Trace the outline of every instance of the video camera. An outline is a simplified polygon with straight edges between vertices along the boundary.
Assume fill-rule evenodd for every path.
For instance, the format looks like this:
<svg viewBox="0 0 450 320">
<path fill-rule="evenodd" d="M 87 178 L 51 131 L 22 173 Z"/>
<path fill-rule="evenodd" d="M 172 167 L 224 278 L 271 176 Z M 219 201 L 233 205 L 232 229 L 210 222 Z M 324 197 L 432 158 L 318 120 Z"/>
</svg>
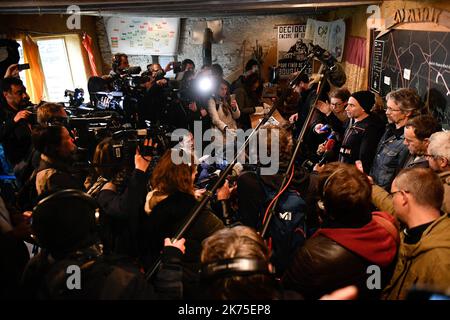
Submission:
<svg viewBox="0 0 450 320">
<path fill-rule="evenodd" d="M 337 61 L 335 57 L 328 51 L 321 47 L 317 45 L 312 45 L 314 44 L 310 43 L 310 54 L 311 54 L 323 63 L 330 69 L 334 68 Z"/>
<path fill-rule="evenodd" d="M 24 110 L 31 112 L 31 114 L 28 118 L 28 123 L 32 125 L 36 125 L 38 124 L 37 119 L 37 106 L 33 104 L 30 103 Z"/>
<path fill-rule="evenodd" d="M 117 91 L 130 92 L 134 90 L 139 87 L 142 82 L 142 78 L 139 74 L 141 73 L 141 68 L 138 66 L 134 66 L 123 70 L 122 71 L 120 76 L 113 80 L 113 85 L 116 90 Z"/>
<path fill-rule="evenodd" d="M 78 107 L 83 104 L 84 98 L 84 90 L 81 88 L 75 88 L 75 90 L 74 91 L 66 89 L 64 95 L 64 97 L 69 97 L 69 105 L 72 106 Z"/>
<path fill-rule="evenodd" d="M 118 142 L 113 145 L 113 154 L 116 159 L 120 162 L 125 163 L 130 161 L 134 161 L 134 156 L 136 153 L 136 149 L 138 149 L 141 156 L 146 157 L 151 157 L 156 156 L 159 154 L 156 148 L 144 144 L 145 140 L 151 138 L 150 130 L 146 129 L 140 129 L 136 130 L 132 129 L 133 130 L 120 130 L 113 133 L 112 138 Z"/>
</svg>

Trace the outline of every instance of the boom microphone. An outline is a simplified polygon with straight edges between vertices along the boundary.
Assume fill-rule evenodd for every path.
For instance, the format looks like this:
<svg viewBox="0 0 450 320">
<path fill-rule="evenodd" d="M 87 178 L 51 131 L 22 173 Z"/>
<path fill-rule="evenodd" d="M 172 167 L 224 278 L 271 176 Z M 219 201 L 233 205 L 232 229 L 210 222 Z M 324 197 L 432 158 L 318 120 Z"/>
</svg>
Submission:
<svg viewBox="0 0 450 320">
<path fill-rule="evenodd" d="M 311 48 L 310 53 L 324 64 L 327 68 L 326 72 L 329 80 L 331 84 L 337 87 L 340 87 L 344 85 L 346 81 L 346 76 L 345 72 L 343 68 L 337 61 L 335 57 L 329 52 L 323 48 L 317 45 L 310 44 Z"/>
</svg>

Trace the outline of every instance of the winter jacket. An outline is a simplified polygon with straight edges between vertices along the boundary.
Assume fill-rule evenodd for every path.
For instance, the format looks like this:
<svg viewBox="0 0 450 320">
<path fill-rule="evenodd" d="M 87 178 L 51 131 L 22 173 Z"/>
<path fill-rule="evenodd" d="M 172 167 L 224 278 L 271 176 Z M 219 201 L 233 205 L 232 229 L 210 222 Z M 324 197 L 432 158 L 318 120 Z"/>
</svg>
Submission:
<svg viewBox="0 0 450 320">
<path fill-rule="evenodd" d="M 383 291 L 383 298 L 391 300 L 402 300 L 406 298 L 409 290 L 415 286 L 426 286 L 431 290 L 441 290 L 444 292 L 450 288 L 450 220 L 447 213 L 435 221 L 426 229 L 418 243 L 414 244 L 406 244 L 404 241 L 404 234 L 401 235 L 401 243 L 396 267 L 390 282 Z"/>
<path fill-rule="evenodd" d="M 185 220 L 197 202 L 194 196 L 186 193 L 176 192 L 166 197 L 161 197 L 160 201 L 152 204 L 151 212 L 142 217 L 140 228 L 140 243 L 142 259 L 145 267 L 148 268 L 157 260 L 163 247 L 164 238 L 172 238 L 181 227 L 185 224 Z M 200 267 L 200 261 L 201 245 L 202 241 L 224 226 L 221 220 L 206 208 L 199 215 L 191 226 L 182 237 L 186 239 L 186 252 L 182 259 L 184 269 L 183 282 L 187 298 L 191 294 L 192 284 L 196 285 L 198 281 L 198 271 Z M 153 196 L 147 198 L 146 208 L 149 208 L 148 203 L 152 201 Z"/>
<path fill-rule="evenodd" d="M 22 283 L 23 297 L 28 299 L 49 300 L 102 300 L 157 299 L 181 299 L 183 290 L 181 281 L 182 271 L 180 263 L 182 252 L 174 247 L 164 247 L 161 269 L 157 273 L 153 286 L 147 282 L 137 266 L 124 256 L 112 255 L 104 255 L 93 246 L 88 248 L 77 251 L 63 259 L 56 260 L 44 250 L 32 259 L 25 270 Z M 75 265 L 81 268 L 81 288 L 68 290 L 67 283 L 71 283 L 68 278 L 76 273 L 67 272 L 70 265 Z"/>
<path fill-rule="evenodd" d="M 255 107 L 259 106 L 262 104 L 255 93 L 251 93 L 246 90 L 245 86 L 237 88 L 235 92 L 236 96 L 236 100 L 238 104 L 240 112 L 239 124 L 241 128 L 245 130 L 251 128 L 251 124 L 250 117 L 251 114 L 255 113 Z"/>
<path fill-rule="evenodd" d="M 75 176 L 71 174 L 69 164 L 64 163 L 59 161 L 54 161 L 41 153 L 41 160 L 39 166 L 37 170 L 36 179 L 36 190 L 38 196 L 45 195 L 61 190 L 66 189 L 75 189 L 82 190 L 83 186 L 82 182 L 78 180 Z"/>
<path fill-rule="evenodd" d="M 375 219 L 383 219 L 384 223 L 390 224 L 391 228 L 396 230 L 393 217 L 386 213 L 374 212 L 371 221 L 359 228 L 337 227 L 319 229 L 297 252 L 290 266 L 282 278 L 282 284 L 285 289 L 297 291 L 307 299 L 317 299 L 325 294 L 349 285 L 356 285 L 359 289 L 359 298 L 376 298 L 379 294 L 380 290 L 369 290 L 367 286 L 368 275 L 367 268 L 371 265 L 378 265 L 381 269 L 381 283 L 389 281 L 388 271 L 396 257 L 397 249 L 398 233 L 392 234 Z"/>
<path fill-rule="evenodd" d="M 354 164 L 358 160 L 362 161 L 364 172 L 370 172 L 378 143 L 382 134 L 382 123 L 379 118 L 373 115 L 370 115 L 362 120 L 355 123 L 347 128 L 342 141 L 340 150 L 339 161 L 346 163 Z"/>
<path fill-rule="evenodd" d="M 438 174 L 442 181 L 444 185 L 444 198 L 443 202 L 442 207 L 443 212 L 448 213 L 450 213 L 450 170 L 444 172 L 442 172 Z"/>
<path fill-rule="evenodd" d="M 0 143 L 3 144 L 6 156 L 11 165 L 14 166 L 20 162 L 26 160 L 30 153 L 32 148 L 31 131 L 31 127 L 28 121 L 23 119 L 17 122 L 14 122 L 14 118 L 18 111 L 13 110 L 12 108 L 5 104 L 0 107 Z"/>
<path fill-rule="evenodd" d="M 403 168 L 418 168 L 416 167 L 424 168 L 428 168 L 429 166 L 428 160 L 423 156 L 414 156 L 410 154 L 409 154 L 404 164 Z"/>
<path fill-rule="evenodd" d="M 136 257 L 138 253 L 137 235 L 139 222 L 139 217 L 145 202 L 145 196 L 147 191 L 146 187 L 148 179 L 147 175 L 141 170 L 135 169 L 128 180 L 125 189 L 121 192 L 105 187 L 94 195 L 100 206 L 104 215 L 104 224 L 103 226 L 105 239 L 103 239 L 105 246 L 116 254 L 121 254 Z"/>
<path fill-rule="evenodd" d="M 229 111 L 226 115 L 224 109 L 224 104 L 225 102 L 228 106 L 228 102 L 221 101 L 217 101 L 211 98 L 208 103 L 208 112 L 211 118 L 213 126 L 217 128 L 223 133 L 226 126 L 230 129 L 237 129 L 236 121 L 240 116 L 240 111 L 238 107 L 234 112 L 230 106 Z"/>
<path fill-rule="evenodd" d="M 382 187 L 387 190 L 390 188 L 392 182 L 396 175 L 401 169 L 409 154 L 408 149 L 403 143 L 404 141 L 404 137 L 403 128 L 395 129 L 393 125 L 389 125 L 379 143 L 370 174 L 374 181 L 374 183 Z"/>
</svg>

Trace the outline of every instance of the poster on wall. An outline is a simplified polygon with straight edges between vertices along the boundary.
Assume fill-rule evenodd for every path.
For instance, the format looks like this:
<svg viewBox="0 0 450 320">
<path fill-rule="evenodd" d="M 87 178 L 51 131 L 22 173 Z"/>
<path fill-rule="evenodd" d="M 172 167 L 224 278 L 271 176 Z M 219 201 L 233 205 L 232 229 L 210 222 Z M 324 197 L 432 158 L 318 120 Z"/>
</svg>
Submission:
<svg viewBox="0 0 450 320">
<path fill-rule="evenodd" d="M 142 17 L 110 17 L 105 19 L 105 25 L 111 50 L 113 54 L 120 52 L 131 55 L 170 55 L 172 56 L 177 54 L 177 49 L 179 36 L 180 18 L 164 18 Z"/>
<path fill-rule="evenodd" d="M 312 41 L 313 44 L 319 46 L 328 51 L 340 62 L 342 61 L 344 47 L 345 41 L 345 22 L 342 20 L 338 20 L 330 22 L 319 21 L 312 19 L 308 19 L 306 27 L 305 35 L 305 39 Z"/>
<path fill-rule="evenodd" d="M 286 78 L 305 67 L 304 73 L 312 74 L 312 67 L 311 62 L 307 58 L 309 51 L 308 41 L 304 39 L 305 36 L 306 24 L 298 24 L 294 25 L 278 25 L 277 58 L 279 70 L 279 74 L 281 78 Z"/>
</svg>

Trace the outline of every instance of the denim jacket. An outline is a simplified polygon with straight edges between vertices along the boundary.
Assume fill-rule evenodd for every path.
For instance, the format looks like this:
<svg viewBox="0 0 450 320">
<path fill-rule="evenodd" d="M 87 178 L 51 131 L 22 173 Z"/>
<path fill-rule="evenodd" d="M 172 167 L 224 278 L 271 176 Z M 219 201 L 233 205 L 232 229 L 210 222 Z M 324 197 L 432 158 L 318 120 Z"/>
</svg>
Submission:
<svg viewBox="0 0 450 320">
<path fill-rule="evenodd" d="M 378 145 L 376 156 L 375 156 L 370 174 L 374 181 L 374 183 L 386 189 L 389 189 L 393 180 L 398 172 L 402 167 L 409 153 L 407 147 L 403 144 L 404 138 L 404 134 L 399 135 L 389 128 L 385 132 Z"/>
</svg>

